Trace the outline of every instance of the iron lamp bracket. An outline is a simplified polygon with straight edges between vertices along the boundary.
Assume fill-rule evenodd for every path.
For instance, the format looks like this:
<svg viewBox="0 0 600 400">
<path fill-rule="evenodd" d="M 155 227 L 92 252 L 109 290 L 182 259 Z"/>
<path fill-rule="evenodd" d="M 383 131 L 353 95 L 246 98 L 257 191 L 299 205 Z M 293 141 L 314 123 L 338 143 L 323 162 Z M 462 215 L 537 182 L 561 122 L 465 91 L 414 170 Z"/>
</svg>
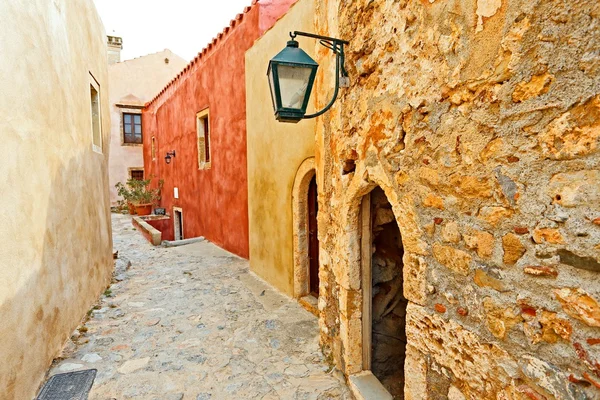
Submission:
<svg viewBox="0 0 600 400">
<path fill-rule="evenodd" d="M 318 117 L 328 111 L 333 105 L 337 99 L 340 86 L 345 88 L 350 86 L 350 82 L 348 74 L 345 68 L 345 60 L 344 45 L 349 45 L 348 41 L 335 38 L 298 31 L 294 31 L 289 33 L 291 38 L 294 42 L 297 36 L 301 36 L 316 39 L 318 39 L 321 45 L 331 50 L 336 56 L 336 73 L 335 88 L 333 96 L 329 103 L 321 110 L 313 114 L 305 115 L 302 119 L 309 119 Z"/>
</svg>

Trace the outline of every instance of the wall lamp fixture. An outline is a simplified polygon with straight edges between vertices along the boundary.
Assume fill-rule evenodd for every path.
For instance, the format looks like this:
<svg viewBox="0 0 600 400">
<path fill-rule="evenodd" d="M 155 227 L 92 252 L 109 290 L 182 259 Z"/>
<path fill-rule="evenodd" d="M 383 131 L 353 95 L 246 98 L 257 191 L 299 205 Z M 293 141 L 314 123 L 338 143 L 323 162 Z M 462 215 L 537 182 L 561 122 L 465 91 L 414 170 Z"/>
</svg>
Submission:
<svg viewBox="0 0 600 400">
<path fill-rule="evenodd" d="M 344 66 L 344 46 L 350 42 L 339 39 L 302 32 L 296 31 L 290 33 L 291 40 L 287 42 L 287 46 L 270 61 L 267 73 L 276 120 L 281 122 L 296 123 L 303 119 L 315 118 L 327 112 L 333 105 L 337 98 L 340 86 L 349 87 L 349 78 Z M 301 36 L 318 39 L 320 44 L 333 51 L 336 56 L 336 79 L 333 97 L 325 108 L 313 114 L 305 115 L 319 64 L 299 47 L 298 43 L 294 38 Z"/>
<path fill-rule="evenodd" d="M 173 157 L 176 157 L 176 153 L 174 149 L 173 151 L 169 152 L 168 151 L 165 157 L 165 160 L 166 164 L 170 164 Z"/>
</svg>

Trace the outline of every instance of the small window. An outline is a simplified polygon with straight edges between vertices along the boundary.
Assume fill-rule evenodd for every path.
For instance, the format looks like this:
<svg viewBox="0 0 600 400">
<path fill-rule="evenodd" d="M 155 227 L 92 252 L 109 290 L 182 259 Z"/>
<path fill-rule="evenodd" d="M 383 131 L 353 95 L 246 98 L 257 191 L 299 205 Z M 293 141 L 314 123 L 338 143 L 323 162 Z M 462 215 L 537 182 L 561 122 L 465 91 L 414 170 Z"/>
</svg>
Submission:
<svg viewBox="0 0 600 400">
<path fill-rule="evenodd" d="M 199 169 L 206 169 L 210 168 L 211 157 L 210 146 L 210 132 L 209 113 L 208 109 L 198 113 L 197 116 L 197 131 L 198 161 Z"/>
<path fill-rule="evenodd" d="M 100 104 L 99 85 L 90 73 L 90 93 L 91 115 L 92 143 L 93 150 L 99 153 L 102 153 L 102 134 L 101 129 L 100 108 Z"/>
<path fill-rule="evenodd" d="M 141 114 L 123 113 L 123 143 L 128 144 L 142 144 L 142 118 Z"/>
<path fill-rule="evenodd" d="M 142 169 L 131 169 L 130 172 L 130 176 L 132 179 L 139 180 L 144 180 L 144 170 Z"/>
<path fill-rule="evenodd" d="M 151 142 L 151 152 L 152 160 L 156 160 L 156 144 L 155 137 L 152 137 Z"/>
</svg>

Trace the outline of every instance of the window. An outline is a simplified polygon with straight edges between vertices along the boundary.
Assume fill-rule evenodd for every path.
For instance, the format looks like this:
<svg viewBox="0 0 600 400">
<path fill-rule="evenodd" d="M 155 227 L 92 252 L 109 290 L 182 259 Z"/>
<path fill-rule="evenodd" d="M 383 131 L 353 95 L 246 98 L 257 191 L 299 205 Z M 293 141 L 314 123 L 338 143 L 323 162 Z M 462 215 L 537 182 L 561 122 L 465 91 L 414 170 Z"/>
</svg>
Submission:
<svg viewBox="0 0 600 400">
<path fill-rule="evenodd" d="M 141 114 L 123 113 L 123 143 L 128 144 L 142 144 L 142 127 Z"/>
<path fill-rule="evenodd" d="M 92 148 L 95 152 L 102 153 L 102 134 L 101 129 L 100 106 L 99 84 L 90 73 L 90 94 L 91 116 L 92 144 Z"/>
<path fill-rule="evenodd" d="M 198 157 L 198 161 L 199 169 L 209 169 L 211 160 L 210 147 L 210 132 L 209 113 L 208 109 L 203 111 L 202 111 L 197 114 L 197 135 Z"/>
<path fill-rule="evenodd" d="M 139 180 L 144 180 L 144 170 L 142 169 L 130 169 L 130 176 L 132 179 Z"/>
<path fill-rule="evenodd" d="M 155 137 L 152 137 L 151 142 L 151 154 L 152 160 L 156 160 L 156 144 Z"/>
</svg>

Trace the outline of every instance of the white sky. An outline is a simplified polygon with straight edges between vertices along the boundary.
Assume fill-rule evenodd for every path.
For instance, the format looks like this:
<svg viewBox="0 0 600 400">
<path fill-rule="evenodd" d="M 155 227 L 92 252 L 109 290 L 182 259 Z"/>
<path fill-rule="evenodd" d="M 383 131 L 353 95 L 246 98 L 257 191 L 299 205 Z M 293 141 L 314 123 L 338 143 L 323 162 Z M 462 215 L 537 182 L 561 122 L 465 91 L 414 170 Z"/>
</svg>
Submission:
<svg viewBox="0 0 600 400">
<path fill-rule="evenodd" d="M 215 1 L 199 0 L 93 0 L 102 19 L 107 34 L 114 33 L 123 38 L 123 49 L 120 59 L 125 60 L 161 51 L 167 48 L 188 61 L 194 58 L 218 33 L 222 31 L 237 14 L 243 12 L 244 7 L 251 4 L 251 0 L 219 0 Z"/>
</svg>

